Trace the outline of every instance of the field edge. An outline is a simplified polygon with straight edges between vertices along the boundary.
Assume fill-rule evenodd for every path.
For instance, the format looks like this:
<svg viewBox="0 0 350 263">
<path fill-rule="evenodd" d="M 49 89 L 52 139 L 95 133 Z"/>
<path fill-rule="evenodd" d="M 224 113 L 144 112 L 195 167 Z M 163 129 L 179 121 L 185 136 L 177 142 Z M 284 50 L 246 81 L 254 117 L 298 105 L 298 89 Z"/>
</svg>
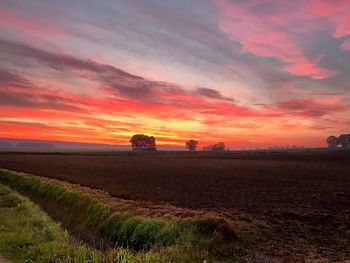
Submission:
<svg viewBox="0 0 350 263">
<path fill-rule="evenodd" d="M 236 234 L 226 223 L 213 218 L 193 218 L 181 219 L 174 221 L 164 221 L 157 219 L 144 218 L 140 216 L 136 216 L 126 213 L 120 213 L 111 211 L 109 207 L 85 196 L 82 196 L 63 186 L 50 183 L 36 177 L 6 170 L 0 170 L 0 181 L 23 194 L 28 196 L 46 210 L 53 210 L 59 211 L 66 216 L 59 219 L 69 226 L 79 226 L 81 232 L 92 233 L 94 238 L 97 237 L 101 240 L 112 242 L 114 246 L 125 248 L 130 248 L 134 251 L 162 250 L 166 254 L 175 249 L 182 250 L 182 254 L 188 254 L 189 257 L 193 256 L 197 257 L 196 260 L 211 260 L 209 262 L 223 261 L 232 262 L 240 261 L 245 252 L 237 240 Z M 191 262 L 194 258 L 189 261 L 182 262 Z"/>
</svg>

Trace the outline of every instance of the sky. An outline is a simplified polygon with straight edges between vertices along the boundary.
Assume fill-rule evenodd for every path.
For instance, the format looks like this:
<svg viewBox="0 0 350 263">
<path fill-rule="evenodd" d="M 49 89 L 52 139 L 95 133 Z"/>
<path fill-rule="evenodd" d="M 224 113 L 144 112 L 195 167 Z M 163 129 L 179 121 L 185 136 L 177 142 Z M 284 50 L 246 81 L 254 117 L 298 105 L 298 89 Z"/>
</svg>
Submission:
<svg viewBox="0 0 350 263">
<path fill-rule="evenodd" d="M 108 0 L 47 1 L 2 0 L 0 4 L 0 137 L 116 144 L 128 144 L 132 134 L 141 133 L 155 136 L 159 145 L 183 145 L 189 139 L 197 139 L 201 146 L 222 141 L 230 148 L 252 148 L 280 145 L 326 146 L 325 139 L 329 136 L 350 132 L 350 2 L 346 0 L 310 0 L 306 1 L 270 0 Z"/>
</svg>

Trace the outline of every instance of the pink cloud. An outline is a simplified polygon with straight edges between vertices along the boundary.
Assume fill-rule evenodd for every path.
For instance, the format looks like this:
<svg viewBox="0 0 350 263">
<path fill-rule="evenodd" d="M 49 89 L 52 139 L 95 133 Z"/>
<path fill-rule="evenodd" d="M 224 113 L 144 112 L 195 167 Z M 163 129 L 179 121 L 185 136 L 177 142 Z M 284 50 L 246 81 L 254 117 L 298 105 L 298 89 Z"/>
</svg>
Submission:
<svg viewBox="0 0 350 263">
<path fill-rule="evenodd" d="M 240 43 L 244 51 L 254 54 L 258 56 L 274 58 L 283 63 L 283 70 L 297 76 L 308 76 L 315 79 L 322 79 L 330 77 L 337 73 L 320 65 L 322 54 L 317 56 L 313 55 L 308 55 L 306 48 L 311 48 L 315 34 L 324 26 L 321 22 L 316 20 L 321 14 L 303 13 L 311 7 L 301 5 L 291 6 L 295 9 L 290 9 L 288 3 L 284 2 L 270 1 L 248 1 L 232 2 L 228 0 L 216 0 L 216 3 L 223 15 L 219 19 L 219 29 L 231 39 Z M 340 36 L 340 32 L 345 32 L 346 27 L 339 23 L 334 32 L 334 36 Z M 261 11 L 256 11 L 263 5 L 269 7 L 272 13 Z M 307 34 L 307 39 L 300 39 L 299 33 Z M 333 23 L 336 23 L 336 19 L 332 17 Z M 329 15 L 325 12 L 324 15 Z"/>
<path fill-rule="evenodd" d="M 299 76 L 310 76 L 314 79 L 322 79 L 330 77 L 335 75 L 336 73 L 337 72 L 333 71 L 317 67 L 318 66 L 314 64 L 306 61 L 303 64 L 300 60 L 299 63 L 296 63 L 291 66 L 284 67 L 285 70 L 292 74 Z"/>
<path fill-rule="evenodd" d="M 348 1 L 340 0 L 329 1 L 325 0 L 313 0 L 309 1 L 305 1 L 303 8 L 300 14 L 306 18 L 313 19 L 319 17 L 326 18 L 333 28 L 333 32 L 332 33 L 334 37 L 342 37 L 350 34 L 350 15 L 349 17 L 350 10 L 350 6 Z"/>
<path fill-rule="evenodd" d="M 52 36 L 63 35 L 65 34 L 63 30 L 47 23 L 43 23 L 34 19 L 34 18 L 27 17 L 11 9 L 1 8 L 0 11 L 0 28 L 8 28 L 17 32 L 21 32 L 23 34 L 33 34 L 43 36 L 41 35 L 52 37 Z"/>
</svg>

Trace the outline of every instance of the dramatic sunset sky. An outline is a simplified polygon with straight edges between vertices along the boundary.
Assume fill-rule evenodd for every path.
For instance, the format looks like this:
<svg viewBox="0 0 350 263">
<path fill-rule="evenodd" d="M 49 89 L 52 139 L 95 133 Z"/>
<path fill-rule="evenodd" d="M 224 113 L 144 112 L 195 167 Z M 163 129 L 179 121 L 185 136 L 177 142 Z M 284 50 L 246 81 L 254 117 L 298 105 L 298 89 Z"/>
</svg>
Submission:
<svg viewBox="0 0 350 263">
<path fill-rule="evenodd" d="M 119 144 L 127 144 L 133 133 L 143 133 L 155 136 L 159 145 L 183 145 L 187 139 L 197 139 L 203 145 L 223 140 L 228 147 L 234 148 L 288 145 L 324 146 L 327 135 L 350 133 L 350 0 L 273 1 L 269 0 L 236 1 L 230 0 L 91 0 L 72 1 L 1 0 L 0 5 L 0 137 Z"/>
</svg>

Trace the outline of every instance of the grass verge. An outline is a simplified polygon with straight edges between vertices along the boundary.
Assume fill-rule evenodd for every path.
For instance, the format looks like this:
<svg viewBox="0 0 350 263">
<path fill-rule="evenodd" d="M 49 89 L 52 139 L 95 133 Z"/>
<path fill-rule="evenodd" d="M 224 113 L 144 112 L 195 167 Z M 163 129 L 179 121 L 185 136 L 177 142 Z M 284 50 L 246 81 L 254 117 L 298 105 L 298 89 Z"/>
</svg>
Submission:
<svg viewBox="0 0 350 263">
<path fill-rule="evenodd" d="M 0 183 L 0 252 L 16 262 L 102 262 L 107 260 L 107 254 L 103 254 L 98 251 L 79 244 L 75 244 L 70 241 L 68 233 L 62 229 L 60 225 L 56 223 L 44 212 L 36 205 L 24 197 L 14 192 Z"/>
<path fill-rule="evenodd" d="M 112 262 L 227 262 L 237 262 L 244 253 L 236 241 L 236 236 L 232 229 L 224 222 L 211 218 L 194 218 L 165 221 L 137 216 L 123 212 L 113 212 L 109 207 L 102 203 L 73 191 L 63 186 L 44 181 L 37 177 L 6 171 L 0 171 L 0 182 L 29 197 L 46 209 L 60 214 L 59 218 L 68 226 L 75 227 L 79 226 L 80 232 L 90 233 L 92 237 L 109 242 L 109 248 L 117 248 L 107 254 L 114 254 Z M 97 261 L 70 261 L 73 262 L 109 262 L 106 256 L 95 252 L 87 251 L 87 255 L 95 257 Z M 41 261 L 45 262 L 56 262 L 54 261 Z M 69 261 L 57 261 L 61 262 L 71 262 Z M 71 253 L 66 251 L 68 255 Z"/>
</svg>

